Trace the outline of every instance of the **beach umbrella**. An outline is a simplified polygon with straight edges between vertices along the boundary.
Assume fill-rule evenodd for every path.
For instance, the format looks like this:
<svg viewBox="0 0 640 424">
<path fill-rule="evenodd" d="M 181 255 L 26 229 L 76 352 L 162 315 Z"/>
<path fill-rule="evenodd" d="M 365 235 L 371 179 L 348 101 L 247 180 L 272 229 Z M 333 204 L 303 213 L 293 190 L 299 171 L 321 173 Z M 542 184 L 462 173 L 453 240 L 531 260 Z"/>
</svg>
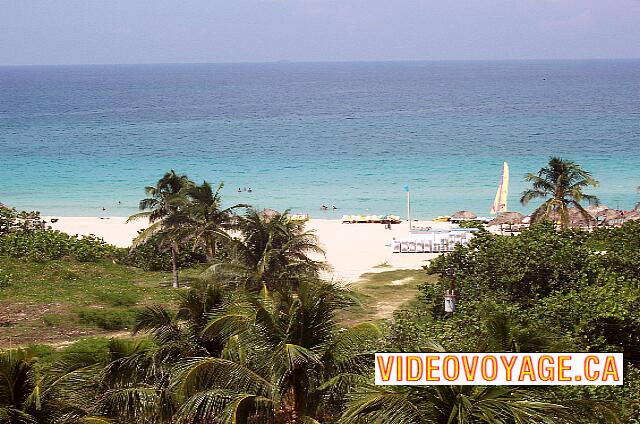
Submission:
<svg viewBox="0 0 640 424">
<path fill-rule="evenodd" d="M 621 211 L 611 209 L 607 209 L 599 215 L 602 219 L 602 225 L 612 225 L 622 223 L 623 215 Z"/>
<path fill-rule="evenodd" d="M 622 216 L 623 221 L 635 221 L 640 220 L 640 210 L 635 209 L 623 215 Z"/>
<path fill-rule="evenodd" d="M 602 214 L 606 211 L 611 209 L 604 205 L 599 204 L 601 205 L 590 205 L 585 208 L 585 209 L 592 217 L 596 218 L 603 215 Z"/>
<path fill-rule="evenodd" d="M 461 210 L 454 213 L 451 217 L 452 219 L 457 220 L 472 220 L 477 218 L 476 214 L 470 211 Z"/>
<path fill-rule="evenodd" d="M 569 218 L 569 226 L 574 227 L 589 227 L 597 225 L 597 219 L 585 209 L 586 214 L 577 208 L 573 207 L 567 209 L 568 214 Z M 548 216 L 548 220 L 555 222 L 561 222 L 562 218 L 558 211 L 552 211 Z M 602 216 L 603 212 L 602 212 L 597 216 Z"/>
<path fill-rule="evenodd" d="M 571 223 L 571 226 L 576 227 L 586 227 L 595 226 L 597 223 L 595 217 L 588 212 L 585 214 L 577 208 L 569 208 L 569 215 Z"/>
<path fill-rule="evenodd" d="M 513 225 L 520 224 L 525 216 L 521 213 L 517 212 L 501 212 L 497 217 L 492 220 L 487 224 L 488 226 L 501 225 Z"/>
<path fill-rule="evenodd" d="M 601 216 L 606 220 L 610 219 L 614 219 L 622 217 L 622 213 L 620 211 L 611 209 L 608 209 L 604 211 L 598 216 Z"/>
<path fill-rule="evenodd" d="M 261 213 L 261 214 L 264 218 L 271 219 L 278 217 L 280 214 L 281 213 L 275 210 L 266 208 L 267 209 L 262 210 Z"/>
</svg>

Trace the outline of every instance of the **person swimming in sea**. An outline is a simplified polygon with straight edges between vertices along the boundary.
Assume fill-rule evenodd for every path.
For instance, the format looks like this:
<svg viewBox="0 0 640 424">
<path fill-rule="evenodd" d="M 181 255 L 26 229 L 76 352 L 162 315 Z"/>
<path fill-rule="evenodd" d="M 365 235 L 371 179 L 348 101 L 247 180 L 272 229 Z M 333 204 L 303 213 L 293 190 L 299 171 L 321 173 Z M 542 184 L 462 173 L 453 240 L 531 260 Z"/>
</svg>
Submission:
<svg viewBox="0 0 640 424">
<path fill-rule="evenodd" d="M 321 210 L 326 211 L 328 210 L 328 207 L 326 205 L 322 205 L 321 208 Z"/>
</svg>

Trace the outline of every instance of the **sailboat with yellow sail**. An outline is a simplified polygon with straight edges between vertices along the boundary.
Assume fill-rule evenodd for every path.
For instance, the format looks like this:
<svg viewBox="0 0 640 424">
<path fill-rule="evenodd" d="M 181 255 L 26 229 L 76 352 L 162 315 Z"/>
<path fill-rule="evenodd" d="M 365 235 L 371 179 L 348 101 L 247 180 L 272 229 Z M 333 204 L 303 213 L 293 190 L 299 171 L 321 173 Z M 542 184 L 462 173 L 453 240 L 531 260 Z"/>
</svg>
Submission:
<svg viewBox="0 0 640 424">
<path fill-rule="evenodd" d="M 497 191 L 491 210 L 491 214 L 497 214 L 507 211 L 507 198 L 508 194 L 509 174 L 509 167 L 507 162 L 504 162 L 503 167 L 502 175 L 502 179 Z"/>
</svg>

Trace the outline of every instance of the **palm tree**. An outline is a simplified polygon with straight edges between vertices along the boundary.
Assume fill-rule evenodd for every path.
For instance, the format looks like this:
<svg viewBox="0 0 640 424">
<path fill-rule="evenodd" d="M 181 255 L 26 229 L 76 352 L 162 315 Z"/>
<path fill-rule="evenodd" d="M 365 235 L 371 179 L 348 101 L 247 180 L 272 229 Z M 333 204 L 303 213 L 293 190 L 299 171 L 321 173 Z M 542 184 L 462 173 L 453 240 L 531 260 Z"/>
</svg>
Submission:
<svg viewBox="0 0 640 424">
<path fill-rule="evenodd" d="M 228 304 L 213 315 L 201 333 L 203 337 L 225 338 L 225 346 L 221 357 L 202 356 L 185 359 L 176 365 L 174 386 L 181 405 L 176 414 L 176 423 L 222 422 L 237 423 L 306 423 L 333 422 L 340 414 L 346 393 L 353 383 L 364 379 L 370 368 L 374 349 L 382 335 L 377 326 L 371 323 L 363 323 L 345 330 L 339 330 L 335 317 L 336 311 L 353 303 L 345 291 L 327 283 L 301 282 L 298 293 L 272 293 L 265 289 L 259 294 L 247 294 L 243 299 Z"/>
<path fill-rule="evenodd" d="M 150 333 L 157 347 L 155 354 L 159 362 L 174 361 L 194 356 L 220 356 L 224 346 L 223 341 L 219 338 L 209 336 L 205 338 L 201 334 L 212 314 L 229 302 L 232 297 L 232 293 L 219 284 L 207 284 L 203 286 L 196 285 L 185 295 L 180 299 L 178 312 L 174 312 L 162 306 L 150 306 L 139 313 L 134 328 L 134 334 L 141 333 Z"/>
<path fill-rule="evenodd" d="M 214 192 L 209 183 L 205 181 L 200 185 L 192 185 L 185 191 L 190 201 L 186 211 L 189 216 L 190 236 L 204 245 L 205 253 L 208 261 L 213 261 L 216 253 L 216 244 L 219 239 L 228 239 L 230 235 L 226 232 L 232 225 L 233 211 L 238 208 L 247 207 L 247 205 L 237 204 L 223 209 L 221 206 L 221 199 L 220 192 L 223 187 L 223 183 L 220 183 Z"/>
<path fill-rule="evenodd" d="M 296 286 L 300 279 L 307 277 L 316 278 L 321 270 L 326 268 L 326 264 L 311 258 L 310 254 L 325 255 L 316 236 L 312 231 L 305 231 L 304 226 L 289 219 L 288 210 L 282 213 L 266 214 L 250 208 L 244 216 L 238 218 L 237 227 L 241 234 L 240 238 L 231 240 L 230 260 L 212 265 L 206 274 L 235 278 L 251 290 L 259 290 L 265 283 L 271 290 L 287 282 L 289 286 Z"/>
<path fill-rule="evenodd" d="M 131 216 L 128 221 L 144 218 L 148 219 L 150 226 L 141 233 L 134 241 L 134 246 L 147 240 L 153 235 L 158 235 L 159 247 L 163 250 L 170 250 L 172 259 L 172 287 L 179 288 L 177 257 L 181 240 L 185 237 L 185 229 L 184 225 L 188 220 L 187 215 L 183 212 L 187 204 L 185 193 L 194 184 L 184 175 L 178 175 L 172 170 L 167 173 L 153 186 L 149 186 L 145 188 L 148 197 L 140 201 L 139 207 L 142 212 Z"/>
<path fill-rule="evenodd" d="M 47 372 L 43 372 L 43 367 L 31 352 L 19 349 L 0 352 L 0 423 L 7 424 L 44 424 L 64 422 L 70 423 L 92 422 L 96 423 L 104 422 L 101 417 L 89 415 L 86 411 L 82 410 L 74 400 L 74 395 L 80 392 L 76 384 L 79 375 L 90 369 L 95 371 L 94 362 L 73 364 L 65 363 L 58 363 Z"/>
<path fill-rule="evenodd" d="M 353 397 L 342 417 L 341 422 L 352 423 L 416 424 L 421 423 L 435 424 L 510 423 L 540 423 L 545 424 L 578 422 L 569 413 L 569 409 L 560 405 L 532 400 L 530 392 L 521 388 L 513 387 L 455 386 L 404 386 L 382 387 L 370 386 L 368 390 L 359 391 Z"/>
<path fill-rule="evenodd" d="M 526 190 L 522 193 L 521 202 L 524 206 L 534 199 L 546 199 L 534 212 L 531 217 L 531 223 L 558 217 L 564 228 L 570 225 L 569 207 L 574 206 L 586 220 L 591 220 L 590 216 L 586 210 L 582 207 L 581 202 L 586 201 L 592 204 L 598 204 L 600 200 L 595 196 L 586 194 L 582 191 L 587 187 L 597 187 L 599 183 L 592 177 L 590 173 L 584 170 L 576 163 L 556 157 L 551 157 L 547 166 L 540 169 L 537 174 L 530 173 L 526 175 L 525 180 L 532 183 L 532 188 Z"/>
</svg>

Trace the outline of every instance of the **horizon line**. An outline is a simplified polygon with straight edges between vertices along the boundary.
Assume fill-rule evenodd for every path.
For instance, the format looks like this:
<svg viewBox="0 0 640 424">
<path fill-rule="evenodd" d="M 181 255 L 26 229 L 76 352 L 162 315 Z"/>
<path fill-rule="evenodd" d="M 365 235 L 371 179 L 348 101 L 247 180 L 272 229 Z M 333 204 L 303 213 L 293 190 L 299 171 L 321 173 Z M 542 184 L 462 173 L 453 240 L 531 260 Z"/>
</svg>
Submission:
<svg viewBox="0 0 640 424">
<path fill-rule="evenodd" d="M 53 67 L 76 66 L 143 66 L 166 65 L 255 65 L 278 64 L 345 64 L 368 63 L 425 63 L 430 62 L 434 63 L 453 62 L 541 62 L 612 61 L 635 61 L 640 60 L 640 57 L 603 57 L 601 58 L 533 58 L 499 59 L 495 58 L 491 59 L 395 59 L 349 60 L 289 60 L 285 59 L 266 61 L 232 61 L 210 62 L 133 62 L 129 63 L 119 62 L 87 63 L 61 63 L 39 64 L 34 63 L 30 64 L 0 64 L 0 67 Z"/>
</svg>

